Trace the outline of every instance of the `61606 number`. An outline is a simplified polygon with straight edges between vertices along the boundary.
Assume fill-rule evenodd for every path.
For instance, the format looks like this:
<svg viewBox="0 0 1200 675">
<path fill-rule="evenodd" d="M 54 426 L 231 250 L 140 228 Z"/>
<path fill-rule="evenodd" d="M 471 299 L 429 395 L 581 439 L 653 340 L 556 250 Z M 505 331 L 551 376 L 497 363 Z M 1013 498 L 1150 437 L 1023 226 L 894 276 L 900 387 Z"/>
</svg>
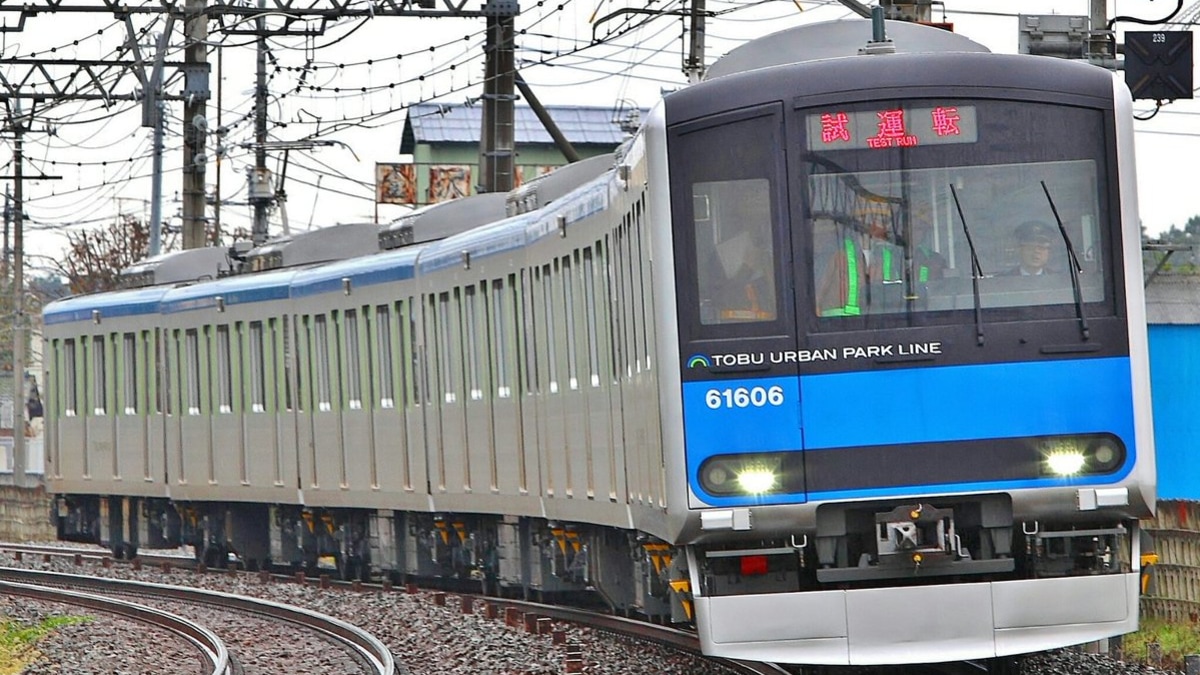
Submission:
<svg viewBox="0 0 1200 675">
<path fill-rule="evenodd" d="M 714 389 L 708 390 L 706 394 L 706 404 L 711 409 L 777 406 L 782 405 L 784 398 L 784 393 L 781 386 L 772 386 L 768 387 L 742 387 L 722 390 Z"/>
</svg>

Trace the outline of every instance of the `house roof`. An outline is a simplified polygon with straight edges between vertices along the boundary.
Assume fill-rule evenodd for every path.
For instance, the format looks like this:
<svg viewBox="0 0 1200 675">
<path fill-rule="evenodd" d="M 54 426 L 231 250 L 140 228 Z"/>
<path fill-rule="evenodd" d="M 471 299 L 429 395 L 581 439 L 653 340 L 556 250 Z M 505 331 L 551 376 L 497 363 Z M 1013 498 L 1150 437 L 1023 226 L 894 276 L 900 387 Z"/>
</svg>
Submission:
<svg viewBox="0 0 1200 675">
<path fill-rule="evenodd" d="M 458 143 L 479 144 L 481 135 L 483 109 L 481 105 L 468 106 L 456 103 L 429 102 L 413 105 L 408 109 L 400 149 L 400 154 L 411 154 L 417 144 Z M 629 110 L 617 111 L 609 107 L 569 106 L 544 106 L 569 143 L 580 146 L 597 145 L 612 149 L 626 138 L 617 120 L 627 118 Z M 530 107 L 517 105 L 514 112 L 514 135 L 516 145 L 553 145 L 554 141 Z M 643 119 L 647 111 L 638 111 Z"/>
</svg>

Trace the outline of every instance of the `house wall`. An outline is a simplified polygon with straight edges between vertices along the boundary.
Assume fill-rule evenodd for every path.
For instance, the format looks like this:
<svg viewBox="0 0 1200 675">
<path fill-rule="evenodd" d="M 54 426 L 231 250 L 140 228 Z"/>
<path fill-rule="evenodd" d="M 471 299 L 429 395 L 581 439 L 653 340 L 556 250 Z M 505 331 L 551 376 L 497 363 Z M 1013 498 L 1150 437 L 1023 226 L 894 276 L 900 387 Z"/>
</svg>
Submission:
<svg viewBox="0 0 1200 675">
<path fill-rule="evenodd" d="M 1200 474 L 1196 470 L 1200 462 L 1200 325 L 1150 325 L 1148 329 L 1152 398 L 1158 478 L 1158 496 L 1160 500 L 1200 500 Z"/>
</svg>

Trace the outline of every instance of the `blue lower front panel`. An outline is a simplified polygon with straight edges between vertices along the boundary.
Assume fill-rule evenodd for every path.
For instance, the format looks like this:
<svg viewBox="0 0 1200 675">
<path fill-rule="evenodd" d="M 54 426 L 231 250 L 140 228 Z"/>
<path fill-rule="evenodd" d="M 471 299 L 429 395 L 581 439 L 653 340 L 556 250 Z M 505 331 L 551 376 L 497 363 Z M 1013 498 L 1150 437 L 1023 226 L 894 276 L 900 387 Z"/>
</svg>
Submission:
<svg viewBox="0 0 1200 675">
<path fill-rule="evenodd" d="M 797 503 L 809 500 L 866 498 L 913 492 L 913 488 L 936 485 L 940 491 L 1011 489 L 1034 486 L 1100 484 L 1116 482 L 1131 470 L 1136 456 L 1129 360 L 1117 358 L 942 367 L 802 376 L 684 383 L 683 390 L 688 477 L 693 493 L 712 506 Z M 724 497 L 707 494 L 697 478 L 700 466 L 709 457 L 764 452 L 806 452 L 807 492 Z M 1028 468 L 1028 444 L 1013 439 L 1107 433 L 1123 442 L 1127 454 L 1122 465 L 1101 477 L 1042 478 Z"/>
</svg>

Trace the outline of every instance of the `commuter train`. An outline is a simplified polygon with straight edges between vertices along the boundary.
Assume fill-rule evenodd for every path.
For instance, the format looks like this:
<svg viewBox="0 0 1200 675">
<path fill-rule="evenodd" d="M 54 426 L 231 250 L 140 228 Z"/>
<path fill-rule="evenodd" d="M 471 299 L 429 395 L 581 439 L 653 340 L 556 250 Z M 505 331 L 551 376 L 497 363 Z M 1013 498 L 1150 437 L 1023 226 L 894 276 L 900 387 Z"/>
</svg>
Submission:
<svg viewBox="0 0 1200 675">
<path fill-rule="evenodd" d="M 128 557 L 140 547 L 188 544 L 208 564 L 285 565 L 355 577 L 452 577 L 496 593 L 547 596 L 589 591 L 622 613 L 693 624 L 707 654 L 744 659 L 817 665 L 915 663 L 988 658 L 1001 671 L 1015 655 L 1123 634 L 1138 626 L 1139 520 L 1154 513 L 1155 485 L 1130 96 L 1121 79 L 1095 66 L 1043 57 L 993 54 L 959 35 L 911 24 L 840 21 L 795 28 L 748 43 L 717 62 L 705 81 L 666 95 L 616 153 L 566 167 L 514 190 L 425 207 L 387 226 L 344 225 L 254 248 L 190 251 L 158 257 L 128 271 L 129 289 L 58 300 L 45 308 L 48 476 L 62 538 L 99 542 Z"/>
</svg>

